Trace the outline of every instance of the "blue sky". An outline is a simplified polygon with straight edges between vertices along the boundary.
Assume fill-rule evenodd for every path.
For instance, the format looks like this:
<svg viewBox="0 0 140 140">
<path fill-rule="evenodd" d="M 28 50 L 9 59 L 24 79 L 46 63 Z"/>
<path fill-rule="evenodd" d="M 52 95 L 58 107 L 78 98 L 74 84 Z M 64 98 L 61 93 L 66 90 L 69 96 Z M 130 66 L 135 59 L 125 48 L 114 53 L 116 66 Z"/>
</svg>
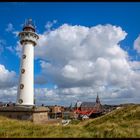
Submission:
<svg viewBox="0 0 140 140">
<path fill-rule="evenodd" d="M 16 76 L 18 77 L 19 73 L 20 58 L 16 53 L 18 52 L 14 49 L 17 47 L 18 38 L 14 32 L 18 32 L 22 30 L 22 25 L 27 18 L 31 18 L 34 20 L 37 27 L 37 33 L 41 35 L 45 35 L 45 33 L 49 29 L 44 27 L 50 23 L 48 22 L 52 23 L 51 32 L 55 31 L 65 24 L 69 26 L 73 27 L 77 25 L 90 28 L 95 27 L 99 25 L 105 26 L 109 24 L 116 27 L 121 27 L 121 29 L 127 33 L 124 39 L 120 39 L 118 43 L 123 50 L 128 53 L 129 59 L 131 58 L 130 62 L 136 61 L 138 66 L 140 58 L 139 55 L 139 48 L 134 49 L 134 42 L 138 37 L 140 33 L 140 17 L 139 19 L 140 11 L 140 3 L 136 2 L 135 3 L 131 2 L 72 2 L 10 2 L 4 2 L 0 4 L 0 14 L 1 20 L 0 25 L 0 41 L 1 39 L 0 45 L 1 49 L 0 50 L 0 64 L 4 66 L 9 72 L 14 71 Z M 36 83 L 35 86 L 37 88 L 54 88 L 54 85 L 63 85 L 63 83 L 58 83 L 56 79 L 54 80 L 52 75 L 48 73 L 45 74 L 51 79 L 41 84 Z M 51 57 L 47 58 L 43 59 L 45 57 L 40 55 L 35 61 L 35 78 L 38 74 L 40 76 L 44 74 L 41 65 L 41 61 L 46 62 L 47 59 L 51 59 Z M 82 84 L 76 83 L 78 88 L 82 87 Z M 61 91 L 64 87 L 62 86 L 57 86 Z M 6 98 L 3 94 L 2 99 L 4 101 L 6 101 Z M 8 25 L 11 24 L 12 28 L 8 30 Z M 60 78 L 59 81 L 64 82 L 66 80 Z M 10 47 L 13 52 L 5 48 Z M 95 98 L 97 94 L 93 94 L 93 98 Z M 102 95 L 101 95 L 102 99 L 106 98 Z M 73 98 L 67 103 L 71 103 Z M 61 101 L 59 100 L 57 103 L 59 104 Z M 74 89 L 74 86 L 70 87 Z M 77 96 L 81 99 L 80 96 L 81 95 Z M 134 94 L 133 97 L 137 97 Z M 75 98 L 76 101 L 79 98 Z M 83 99 L 87 100 L 88 98 Z M 64 67 L 67 65 L 63 65 Z M 14 97 L 16 96 L 14 93 Z M 47 51 L 47 45 L 46 48 Z M 115 100 L 115 98 L 112 99 Z M 135 102 L 135 100 L 132 101 Z"/>
</svg>

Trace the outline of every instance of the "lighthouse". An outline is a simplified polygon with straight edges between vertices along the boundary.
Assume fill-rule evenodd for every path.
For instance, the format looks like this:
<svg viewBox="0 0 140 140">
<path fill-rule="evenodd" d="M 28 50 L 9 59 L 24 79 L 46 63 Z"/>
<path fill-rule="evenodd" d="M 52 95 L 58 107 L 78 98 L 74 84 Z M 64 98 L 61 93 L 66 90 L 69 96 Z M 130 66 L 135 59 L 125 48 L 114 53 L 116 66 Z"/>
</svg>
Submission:
<svg viewBox="0 0 140 140">
<path fill-rule="evenodd" d="M 30 106 L 34 105 L 34 48 L 37 44 L 37 39 L 38 41 L 39 37 L 36 32 L 35 29 L 35 25 L 33 23 L 32 19 L 28 19 L 27 21 L 26 19 L 24 26 L 23 24 L 23 28 L 22 32 L 19 33 L 20 43 L 22 46 L 22 52 L 20 66 L 20 74 L 18 87 L 17 98 L 16 104 L 19 105 L 25 105 Z"/>
<path fill-rule="evenodd" d="M 29 19 L 25 21 L 22 32 L 19 33 L 20 42 L 22 47 L 21 61 L 20 66 L 20 74 L 18 88 L 17 94 L 17 98 L 16 105 L 12 107 L 10 106 L 0 107 L 0 116 L 4 116 L 20 120 L 27 120 L 36 123 L 40 123 L 45 121 L 48 120 L 48 108 L 44 107 L 41 106 L 41 107 L 38 106 L 34 107 L 34 48 L 37 44 L 37 41 L 39 38 L 35 31 L 35 27 L 32 21 L 32 19 Z"/>
</svg>

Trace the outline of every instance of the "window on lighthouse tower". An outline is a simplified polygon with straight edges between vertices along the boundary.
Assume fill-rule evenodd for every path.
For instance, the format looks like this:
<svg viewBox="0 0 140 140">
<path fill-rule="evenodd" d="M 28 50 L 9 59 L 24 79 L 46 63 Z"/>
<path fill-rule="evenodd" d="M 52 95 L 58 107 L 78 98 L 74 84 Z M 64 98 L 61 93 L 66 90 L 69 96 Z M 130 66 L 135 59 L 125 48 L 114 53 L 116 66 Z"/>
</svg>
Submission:
<svg viewBox="0 0 140 140">
<path fill-rule="evenodd" d="M 27 58 L 26 57 L 26 55 L 23 55 L 23 59 Z"/>
<path fill-rule="evenodd" d="M 21 99 L 20 98 L 18 102 L 21 104 L 23 103 L 23 100 Z"/>
<path fill-rule="evenodd" d="M 24 87 L 24 85 L 22 84 L 20 84 L 20 89 L 23 89 Z"/>
<path fill-rule="evenodd" d="M 21 72 L 22 74 L 25 73 L 25 69 L 22 69 Z"/>
</svg>

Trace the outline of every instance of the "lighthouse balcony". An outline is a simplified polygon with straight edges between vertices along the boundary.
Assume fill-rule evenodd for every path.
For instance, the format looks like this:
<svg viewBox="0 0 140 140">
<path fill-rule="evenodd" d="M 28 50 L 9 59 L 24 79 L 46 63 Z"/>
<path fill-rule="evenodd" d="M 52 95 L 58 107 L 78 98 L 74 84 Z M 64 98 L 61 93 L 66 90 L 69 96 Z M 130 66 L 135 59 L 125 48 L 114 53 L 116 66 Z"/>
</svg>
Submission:
<svg viewBox="0 0 140 140">
<path fill-rule="evenodd" d="M 32 32 L 27 31 L 29 32 L 23 31 L 25 32 L 21 32 L 19 35 L 20 39 L 20 43 L 23 44 L 25 42 L 30 42 L 34 44 L 34 47 L 37 43 L 37 41 L 39 37 L 38 36 L 38 35 Z"/>
</svg>

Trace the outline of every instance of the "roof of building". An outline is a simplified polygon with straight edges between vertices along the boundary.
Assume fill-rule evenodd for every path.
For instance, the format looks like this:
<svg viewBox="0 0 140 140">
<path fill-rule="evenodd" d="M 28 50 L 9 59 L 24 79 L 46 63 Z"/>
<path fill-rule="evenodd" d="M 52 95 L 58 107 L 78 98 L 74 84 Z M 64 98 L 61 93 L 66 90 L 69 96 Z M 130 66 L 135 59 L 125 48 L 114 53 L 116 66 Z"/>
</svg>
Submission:
<svg viewBox="0 0 140 140">
<path fill-rule="evenodd" d="M 94 107 L 96 104 L 96 102 L 82 102 L 81 107 Z"/>
</svg>

